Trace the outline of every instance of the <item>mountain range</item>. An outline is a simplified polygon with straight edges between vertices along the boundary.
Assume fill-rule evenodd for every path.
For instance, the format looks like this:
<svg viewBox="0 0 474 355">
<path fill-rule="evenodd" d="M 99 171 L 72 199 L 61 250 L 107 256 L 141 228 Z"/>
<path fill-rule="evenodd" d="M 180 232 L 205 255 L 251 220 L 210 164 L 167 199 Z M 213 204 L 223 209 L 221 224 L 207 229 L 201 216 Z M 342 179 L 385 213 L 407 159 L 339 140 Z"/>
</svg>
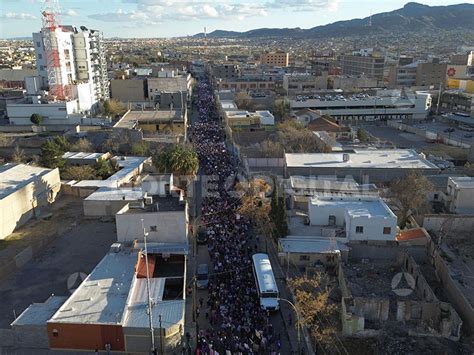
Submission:
<svg viewBox="0 0 474 355">
<path fill-rule="evenodd" d="M 206 35 L 211 38 L 252 38 L 275 37 L 300 38 L 339 37 L 358 35 L 391 34 L 400 34 L 419 31 L 440 31 L 459 30 L 474 31 L 474 4 L 462 4 L 443 6 L 432 6 L 411 2 L 406 4 L 403 8 L 388 12 L 376 14 L 366 18 L 341 21 L 330 24 L 307 29 L 295 28 L 261 28 L 243 32 L 216 30 Z M 205 33 L 199 33 L 193 37 L 203 37 Z"/>
</svg>

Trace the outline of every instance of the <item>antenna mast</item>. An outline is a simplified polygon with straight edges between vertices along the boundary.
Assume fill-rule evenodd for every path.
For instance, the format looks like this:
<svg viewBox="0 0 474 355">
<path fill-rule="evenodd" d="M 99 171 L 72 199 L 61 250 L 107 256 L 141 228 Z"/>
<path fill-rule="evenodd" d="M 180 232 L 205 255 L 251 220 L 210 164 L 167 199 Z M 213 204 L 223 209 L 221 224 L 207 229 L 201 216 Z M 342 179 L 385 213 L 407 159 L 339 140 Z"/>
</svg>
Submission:
<svg viewBox="0 0 474 355">
<path fill-rule="evenodd" d="M 61 73 L 61 64 L 58 46 L 58 41 L 57 34 L 62 31 L 61 23 L 59 15 L 59 6 L 57 0 L 44 0 L 44 5 L 42 13 L 43 24 L 42 27 L 42 35 L 44 43 L 48 78 L 49 93 L 51 100 L 63 101 L 67 100 L 71 90 L 69 86 L 64 85 Z"/>
</svg>

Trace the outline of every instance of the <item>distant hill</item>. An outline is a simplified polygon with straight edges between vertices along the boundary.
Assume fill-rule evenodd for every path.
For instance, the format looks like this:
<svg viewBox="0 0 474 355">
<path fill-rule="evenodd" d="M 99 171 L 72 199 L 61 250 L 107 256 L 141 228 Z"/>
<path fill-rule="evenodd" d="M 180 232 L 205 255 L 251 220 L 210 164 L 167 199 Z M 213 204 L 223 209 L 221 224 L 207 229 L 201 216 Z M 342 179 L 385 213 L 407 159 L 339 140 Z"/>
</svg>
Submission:
<svg viewBox="0 0 474 355">
<path fill-rule="evenodd" d="M 433 31 L 461 30 L 474 31 L 474 4 L 462 4 L 443 6 L 431 6 L 410 2 L 400 9 L 390 12 L 382 13 L 361 19 L 356 19 L 345 21 L 341 21 L 326 25 L 314 27 L 309 29 L 293 28 L 263 28 L 242 32 L 217 30 L 208 34 L 209 38 L 249 38 L 272 37 L 305 38 L 332 37 L 338 37 L 356 35 L 365 35 L 387 33 L 402 34 L 407 32 L 424 31 L 428 30 Z M 203 37 L 204 33 L 199 33 L 194 37 Z"/>
</svg>

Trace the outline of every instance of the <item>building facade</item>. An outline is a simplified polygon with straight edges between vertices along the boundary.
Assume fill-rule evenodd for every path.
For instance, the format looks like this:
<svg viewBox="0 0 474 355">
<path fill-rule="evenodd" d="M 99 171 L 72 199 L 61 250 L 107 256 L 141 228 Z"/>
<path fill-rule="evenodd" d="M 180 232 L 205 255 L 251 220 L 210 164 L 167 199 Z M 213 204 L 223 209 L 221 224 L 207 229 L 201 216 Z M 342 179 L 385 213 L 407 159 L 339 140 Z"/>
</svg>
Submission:
<svg viewBox="0 0 474 355">
<path fill-rule="evenodd" d="M 338 58 L 339 65 L 341 68 L 343 75 L 364 75 L 367 77 L 376 79 L 383 82 L 384 78 L 384 63 L 385 61 L 383 57 L 381 57 L 370 55 L 365 56 L 361 55 L 356 55 L 352 54 L 350 55 L 343 55 Z"/>
<path fill-rule="evenodd" d="M 274 52 L 270 52 L 261 54 L 260 59 L 261 64 L 263 65 L 281 67 L 285 67 L 289 66 L 289 53 L 282 51 L 276 51 Z"/>
</svg>

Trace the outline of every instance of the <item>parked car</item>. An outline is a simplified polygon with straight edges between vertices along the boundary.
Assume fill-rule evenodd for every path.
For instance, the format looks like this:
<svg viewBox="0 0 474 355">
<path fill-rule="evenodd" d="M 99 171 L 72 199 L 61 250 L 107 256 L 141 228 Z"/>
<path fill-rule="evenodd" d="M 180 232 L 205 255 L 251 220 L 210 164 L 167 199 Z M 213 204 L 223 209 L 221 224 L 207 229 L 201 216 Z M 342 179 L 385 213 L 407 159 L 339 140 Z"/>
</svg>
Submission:
<svg viewBox="0 0 474 355">
<path fill-rule="evenodd" d="M 446 133 L 451 133 L 455 131 L 455 129 L 453 128 L 448 128 L 443 131 Z"/>
<path fill-rule="evenodd" d="M 197 288 L 201 289 L 205 289 L 208 287 L 209 281 L 209 269 L 208 264 L 199 264 L 197 268 L 196 279 L 196 284 Z"/>
<path fill-rule="evenodd" d="M 464 137 L 467 138 L 473 138 L 474 136 L 473 134 L 465 134 Z"/>
</svg>

